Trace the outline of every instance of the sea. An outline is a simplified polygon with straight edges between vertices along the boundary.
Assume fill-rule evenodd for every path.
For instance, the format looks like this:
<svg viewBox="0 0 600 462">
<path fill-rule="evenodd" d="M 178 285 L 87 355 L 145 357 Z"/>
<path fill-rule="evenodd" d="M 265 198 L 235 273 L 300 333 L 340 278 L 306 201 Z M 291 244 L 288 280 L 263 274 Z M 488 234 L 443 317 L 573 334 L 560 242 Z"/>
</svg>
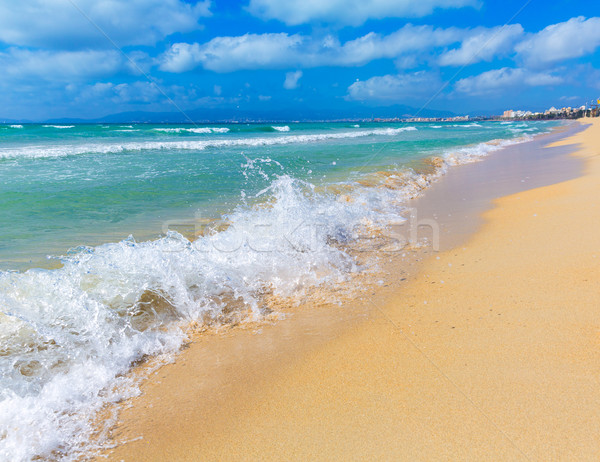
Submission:
<svg viewBox="0 0 600 462">
<path fill-rule="evenodd" d="M 389 123 L 363 122 L 325 123 L 131 124 L 0 124 L 0 397 L 0 461 L 78 460 L 105 446 L 106 438 L 97 418 L 112 405 L 137 394 L 139 381 L 130 372 L 135 365 L 153 358 L 158 364 L 173 359 L 188 339 L 189 325 L 212 327 L 232 322 L 257 321 L 267 312 L 267 299 L 295 300 L 323 287 L 342 287 L 370 267 L 356 258 L 356 244 L 405 219 L 407 201 L 417 196 L 455 165 L 476 161 L 508 145 L 524 142 L 561 124 L 556 121 L 479 121 L 475 122 Z"/>
</svg>

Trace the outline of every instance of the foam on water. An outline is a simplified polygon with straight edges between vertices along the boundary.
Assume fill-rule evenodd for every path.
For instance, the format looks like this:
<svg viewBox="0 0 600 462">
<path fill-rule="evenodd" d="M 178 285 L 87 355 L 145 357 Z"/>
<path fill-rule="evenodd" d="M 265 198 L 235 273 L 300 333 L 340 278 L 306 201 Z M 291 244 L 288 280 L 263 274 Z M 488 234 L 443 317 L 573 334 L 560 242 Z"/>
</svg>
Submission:
<svg viewBox="0 0 600 462">
<path fill-rule="evenodd" d="M 455 124 L 451 125 L 454 127 L 467 128 L 480 128 L 483 126 L 477 123 L 469 123 L 467 124 Z"/>
<path fill-rule="evenodd" d="M 261 319 L 272 296 L 292 303 L 322 287 L 351 288 L 349 281 L 359 273 L 372 269 L 352 256 L 366 236 L 402 221 L 405 201 L 418 194 L 450 166 L 473 161 L 510 144 L 527 140 L 527 136 L 511 140 L 498 140 L 442 151 L 433 173 L 420 174 L 403 167 L 323 187 L 291 177 L 280 163 L 266 156 L 246 160 L 242 167 L 245 178 L 256 176 L 269 181 L 268 186 L 249 198 L 242 190 L 242 203 L 192 240 L 174 232 L 154 241 L 136 242 L 133 238 L 100 246 L 77 248 L 62 258 L 63 268 L 51 270 L 34 269 L 24 272 L 0 272 L 0 460 L 27 461 L 37 457 L 75 460 L 84 452 L 94 450 L 90 443 L 94 416 L 106 405 L 137 393 L 136 383 L 127 373 L 135 362 L 148 356 L 170 359 L 186 339 L 186 330 L 191 323 L 210 325 L 248 319 Z M 203 149 L 209 146 L 286 144 L 370 136 L 394 136 L 417 128 L 411 126 L 345 132 L 252 138 L 55 146 L 52 156 L 89 152 L 119 152 L 129 149 Z M 12 156 L 39 154 L 39 147 L 15 148 Z M 262 167 L 275 163 L 279 175 L 268 174 Z M 5 156 L 9 149 L 1 149 L 0 156 Z"/>
<path fill-rule="evenodd" d="M 495 151 L 511 145 L 521 143 L 530 140 L 530 136 L 525 135 L 518 138 L 499 140 L 494 140 L 472 146 L 468 146 L 456 149 L 450 150 L 444 153 L 443 158 L 448 165 L 457 165 L 476 161 Z"/>
<path fill-rule="evenodd" d="M 386 189 L 354 192 L 352 201 L 340 201 L 333 195 L 316 193 L 313 185 L 283 175 L 258 194 L 269 206 L 240 207 L 225 218 L 228 228 L 190 241 L 173 231 L 160 240 L 139 243 L 132 240 L 90 248 L 83 248 L 62 259 L 65 267 L 54 270 L 30 270 L 24 273 L 0 272 L 1 344 L 0 459 L 16 461 L 48 456 L 54 450 L 74 459 L 93 430 L 91 418 L 104 404 L 132 394 L 131 382 L 118 377 L 143 356 L 174 353 L 185 339 L 184 326 L 193 321 L 208 323 L 226 320 L 224 313 L 237 306 L 240 313 L 256 318 L 262 315 L 261 299 L 266 292 L 277 297 L 297 297 L 320 285 L 339 285 L 360 269 L 343 247 L 357 237 L 363 228 L 398 216 L 399 210 L 390 199 L 403 193 Z"/>
<path fill-rule="evenodd" d="M 418 130 L 414 127 L 409 126 L 400 128 L 387 128 L 348 132 L 277 136 L 267 137 L 256 137 L 225 139 L 182 140 L 178 141 L 145 141 L 121 143 L 70 144 L 17 147 L 11 148 L 0 148 L 0 159 L 26 157 L 33 158 L 56 157 L 83 154 L 99 154 L 118 153 L 126 151 L 161 150 L 203 150 L 210 147 L 255 146 L 282 145 L 300 143 L 308 143 L 328 140 L 374 136 L 395 136 L 405 131 L 411 131 Z M 163 130 L 180 130 L 175 128 L 164 128 Z"/>
<path fill-rule="evenodd" d="M 280 132 L 288 132 L 290 131 L 290 127 L 286 125 L 287 126 L 272 126 L 273 129 Z"/>
<path fill-rule="evenodd" d="M 183 132 L 192 133 L 202 134 L 217 133 L 226 133 L 230 131 L 230 129 L 226 127 L 206 127 L 188 128 L 184 128 L 178 127 L 180 128 L 154 128 L 153 130 L 161 132 L 172 133 L 185 133 Z"/>
<path fill-rule="evenodd" d="M 64 129 L 68 129 L 76 127 L 73 125 L 43 125 L 43 127 L 47 128 Z"/>
</svg>

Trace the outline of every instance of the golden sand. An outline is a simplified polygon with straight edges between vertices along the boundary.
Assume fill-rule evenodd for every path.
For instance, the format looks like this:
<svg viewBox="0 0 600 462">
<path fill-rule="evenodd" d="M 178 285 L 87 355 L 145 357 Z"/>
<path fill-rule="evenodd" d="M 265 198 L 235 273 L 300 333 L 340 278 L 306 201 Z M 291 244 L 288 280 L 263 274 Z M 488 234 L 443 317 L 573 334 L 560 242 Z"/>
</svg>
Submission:
<svg viewBox="0 0 600 462">
<path fill-rule="evenodd" d="M 500 198 L 484 216 L 486 224 L 462 247 L 447 251 L 425 263 L 419 276 L 398 290 L 393 287 L 391 298 L 377 295 L 367 311 L 355 311 L 343 328 L 336 328 L 334 319 L 344 311 L 330 312 L 319 333 L 303 321 L 304 313 L 263 328 L 259 334 L 248 328 L 223 336 L 206 336 L 196 341 L 174 364 L 163 368 L 143 386 L 144 395 L 123 411 L 115 438 L 142 438 L 116 448 L 108 460 L 140 461 L 257 460 L 594 460 L 600 459 L 600 198 L 600 122 L 596 119 L 591 127 L 564 143 L 582 143 L 577 155 L 586 160 L 585 174 L 577 179 Z"/>
</svg>

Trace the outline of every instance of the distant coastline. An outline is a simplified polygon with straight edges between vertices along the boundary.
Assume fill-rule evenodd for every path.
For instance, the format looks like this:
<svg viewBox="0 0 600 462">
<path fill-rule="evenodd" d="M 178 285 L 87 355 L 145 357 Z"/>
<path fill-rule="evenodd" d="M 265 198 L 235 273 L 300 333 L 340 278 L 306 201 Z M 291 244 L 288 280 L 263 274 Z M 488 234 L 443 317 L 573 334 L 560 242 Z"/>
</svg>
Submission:
<svg viewBox="0 0 600 462">
<path fill-rule="evenodd" d="M 0 125 L 19 124 L 33 125 L 40 124 L 71 124 L 82 125 L 105 124 L 105 125 L 131 123 L 138 124 L 171 124 L 175 125 L 220 124 L 235 124 L 302 123 L 376 123 L 405 122 L 409 123 L 430 122 L 506 121 L 527 120 L 547 120 L 591 118 L 600 116 L 600 108 L 598 104 L 587 104 L 576 108 L 570 107 L 556 108 L 552 107 L 542 112 L 537 112 L 518 110 L 509 110 L 503 111 L 502 115 L 457 115 L 447 111 L 416 110 L 411 108 L 400 108 L 398 112 L 412 110 L 414 114 L 406 113 L 399 115 L 360 117 L 292 117 L 244 116 L 242 112 L 238 118 L 233 116 L 209 118 L 193 117 L 194 111 L 190 112 L 191 116 L 187 119 L 178 113 L 129 113 L 109 115 L 101 118 L 87 120 L 71 118 L 53 119 L 38 121 L 11 119 L 0 119 Z M 423 116 L 413 115 L 421 112 L 425 113 Z"/>
</svg>

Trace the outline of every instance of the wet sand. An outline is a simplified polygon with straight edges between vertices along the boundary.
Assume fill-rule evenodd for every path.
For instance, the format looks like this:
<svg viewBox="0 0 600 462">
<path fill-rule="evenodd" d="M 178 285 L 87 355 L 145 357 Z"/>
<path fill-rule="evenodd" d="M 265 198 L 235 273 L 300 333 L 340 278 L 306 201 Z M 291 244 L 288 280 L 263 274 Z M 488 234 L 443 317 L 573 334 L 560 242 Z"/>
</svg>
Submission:
<svg viewBox="0 0 600 462">
<path fill-rule="evenodd" d="M 142 386 L 143 395 L 123 411 L 113 434 L 116 440 L 136 440 L 114 449 L 108 460 L 303 460 L 308 459 L 505 460 L 597 459 L 599 455 L 600 351 L 600 125 L 596 119 L 593 126 L 552 148 L 541 150 L 523 144 L 512 154 L 501 151 L 482 162 L 456 168 L 414 204 L 420 218 L 435 217 L 441 229 L 440 251 L 407 271 L 406 262 L 396 256 L 387 262 L 385 284 L 353 303 L 340 306 L 299 307 L 277 322 L 198 336 L 173 364 L 162 368 Z M 579 142 L 578 161 L 565 155 Z M 484 212 L 495 197 L 520 191 L 493 201 L 493 208 Z"/>
</svg>

